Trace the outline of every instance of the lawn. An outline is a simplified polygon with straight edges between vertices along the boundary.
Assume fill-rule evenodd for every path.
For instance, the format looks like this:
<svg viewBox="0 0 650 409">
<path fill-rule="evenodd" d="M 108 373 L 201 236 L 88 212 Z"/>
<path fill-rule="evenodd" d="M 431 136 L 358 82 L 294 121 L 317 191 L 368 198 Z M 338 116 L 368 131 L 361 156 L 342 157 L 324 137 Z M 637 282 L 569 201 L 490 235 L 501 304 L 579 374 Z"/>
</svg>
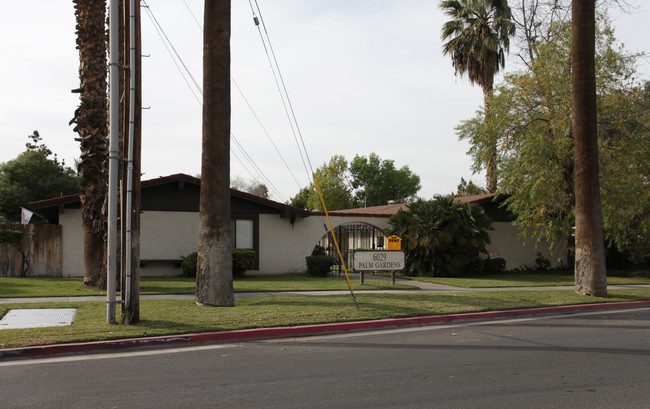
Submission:
<svg viewBox="0 0 650 409">
<path fill-rule="evenodd" d="M 197 306 L 193 301 L 141 301 L 141 322 L 135 325 L 110 325 L 106 323 L 106 302 L 77 302 L 22 304 L 0 304 L 0 317 L 10 309 L 19 308 L 78 308 L 77 316 L 73 325 L 62 327 L 0 330 L 0 348 L 5 348 L 101 340 L 255 328 L 408 317 L 561 305 L 604 302 L 646 300 L 650 299 L 650 289 L 610 290 L 608 299 L 580 296 L 569 290 L 464 292 L 460 293 L 362 294 L 357 295 L 358 309 L 349 295 L 325 296 L 280 296 L 237 299 L 235 308 L 214 308 Z"/>
<path fill-rule="evenodd" d="M 510 272 L 498 274 L 470 276 L 466 277 L 402 277 L 414 280 L 465 288 L 488 288 L 511 287 L 525 287 L 538 286 L 542 287 L 553 286 L 574 286 L 574 278 L 573 271 L 565 271 L 542 271 Z M 650 278 L 641 276 L 632 276 L 628 277 L 616 276 L 608 276 L 607 281 L 608 285 L 639 285 L 641 284 L 650 285 Z"/>
<path fill-rule="evenodd" d="M 348 290 L 347 282 L 344 276 L 332 276 L 324 278 L 317 278 L 302 274 L 285 274 L 281 275 L 246 276 L 241 279 L 234 280 L 234 292 L 241 292 L 309 291 Z M 78 296 L 105 295 L 105 292 L 84 287 L 81 278 L 26 278 L 0 277 L 0 298 Z M 141 294 L 193 294 L 195 290 L 195 279 L 183 277 L 142 277 L 140 286 Z M 416 286 L 401 284 L 391 285 L 390 282 L 373 279 L 366 279 L 364 285 L 360 286 L 357 281 L 351 283 L 354 289 L 375 290 L 395 289 L 400 290 L 418 289 Z"/>
</svg>

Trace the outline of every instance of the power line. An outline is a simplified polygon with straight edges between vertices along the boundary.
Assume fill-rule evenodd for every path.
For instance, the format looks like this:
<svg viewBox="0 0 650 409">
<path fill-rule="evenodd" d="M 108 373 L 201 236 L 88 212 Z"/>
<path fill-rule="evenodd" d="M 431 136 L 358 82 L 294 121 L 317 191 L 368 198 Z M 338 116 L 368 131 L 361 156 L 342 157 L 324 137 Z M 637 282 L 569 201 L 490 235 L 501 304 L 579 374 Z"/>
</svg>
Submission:
<svg viewBox="0 0 650 409">
<path fill-rule="evenodd" d="M 143 0 L 143 4 L 155 29 L 186 84 L 199 104 L 203 105 L 202 101 L 196 94 L 194 87 L 203 96 L 202 88 L 198 83 L 191 73 L 189 69 L 165 32 L 158 20 L 157 20 L 148 4 Z M 281 200 L 286 201 L 285 197 L 273 184 L 259 167 L 233 134 L 231 132 L 231 138 L 249 163 L 255 170 L 259 174 L 256 178 L 250 170 L 238 156 L 231 146 L 231 152 L 246 171 L 255 180 L 263 180 L 274 192 Z M 235 84 L 237 88 L 267 135 L 272 144 L 296 182 L 295 177 L 289 168 L 286 162 L 261 123 L 261 122 L 248 102 L 240 88 Z M 185 1 L 186 0 L 182 0 L 199 28 L 201 27 L 198 21 Z M 188 80 L 187 75 L 192 81 L 194 88 Z"/>
<path fill-rule="evenodd" d="M 257 11 L 257 15 L 251 1 L 249 0 L 249 4 L 253 15 L 254 22 L 258 29 L 270 65 L 274 76 L 275 81 L 281 96 L 285 110 L 287 114 L 291 127 L 304 167 L 309 179 L 313 178 L 314 172 L 296 117 L 279 65 L 263 18 L 257 0 L 255 0 L 255 4 Z M 260 27 L 260 22 L 264 30 L 264 36 Z M 309 171 L 305 162 L 305 157 L 309 166 Z"/>
</svg>

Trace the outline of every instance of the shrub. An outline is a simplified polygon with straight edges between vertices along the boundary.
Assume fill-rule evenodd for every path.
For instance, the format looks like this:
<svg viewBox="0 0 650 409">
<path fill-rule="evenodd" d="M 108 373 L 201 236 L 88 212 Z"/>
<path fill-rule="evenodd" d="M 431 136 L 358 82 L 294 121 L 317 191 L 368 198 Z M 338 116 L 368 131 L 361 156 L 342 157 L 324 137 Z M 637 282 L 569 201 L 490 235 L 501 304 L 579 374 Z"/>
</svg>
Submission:
<svg viewBox="0 0 650 409">
<path fill-rule="evenodd" d="M 535 260 L 535 270 L 538 271 L 546 271 L 550 269 L 551 265 L 551 261 L 550 261 L 543 256 L 539 251 Z"/>
<path fill-rule="evenodd" d="M 232 268 L 233 278 L 240 278 L 244 276 L 246 270 L 254 269 L 255 265 L 256 254 L 254 250 L 238 249 L 232 249 Z"/>
<path fill-rule="evenodd" d="M 325 248 L 322 246 L 316 245 L 313 250 L 311 255 L 313 256 L 320 255 L 327 255 Z"/>
<path fill-rule="evenodd" d="M 308 274 L 312 276 L 321 277 L 325 277 L 329 272 L 331 267 L 334 263 L 334 259 L 330 256 L 324 255 L 314 255 L 306 257 L 307 269 Z"/>
<path fill-rule="evenodd" d="M 233 249 L 232 252 L 232 270 L 233 278 L 240 278 L 244 276 L 245 271 L 254 268 L 255 264 L 255 250 Z M 194 252 L 183 258 L 182 266 L 183 276 L 190 277 L 196 277 L 198 253 Z"/>
<path fill-rule="evenodd" d="M 479 272 L 481 267 L 481 253 L 487 253 L 486 246 L 491 241 L 487 230 L 492 230 L 492 222 L 479 205 L 454 202 L 452 196 L 446 196 L 430 201 L 419 200 L 408 205 L 408 211 L 401 210 L 388 221 L 390 225 L 389 234 L 394 234 L 402 238 L 402 246 L 406 256 L 405 274 L 413 276 L 459 276 L 464 273 Z"/>
<path fill-rule="evenodd" d="M 487 259 L 483 261 L 483 272 L 487 274 L 495 274 L 504 273 L 506 269 L 506 260 L 502 258 L 499 257 L 491 259 Z"/>
</svg>

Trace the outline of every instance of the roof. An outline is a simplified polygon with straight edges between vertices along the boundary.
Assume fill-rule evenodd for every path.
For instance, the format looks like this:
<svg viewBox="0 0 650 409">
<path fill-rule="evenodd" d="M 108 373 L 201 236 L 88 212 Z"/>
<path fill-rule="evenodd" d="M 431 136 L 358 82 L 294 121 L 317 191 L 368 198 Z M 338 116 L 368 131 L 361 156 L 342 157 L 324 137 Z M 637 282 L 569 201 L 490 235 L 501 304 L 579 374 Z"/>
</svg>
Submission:
<svg viewBox="0 0 650 409">
<path fill-rule="evenodd" d="M 395 203 L 397 204 L 392 204 L 377 206 L 362 208 L 358 208 L 339 210 L 329 212 L 330 215 L 357 216 L 355 217 L 391 217 L 396 214 L 400 210 L 408 211 L 408 203 Z"/>
<path fill-rule="evenodd" d="M 251 194 L 233 189 L 231 189 L 231 195 L 253 202 L 274 208 L 305 216 L 309 216 L 312 212 Z M 141 188 L 145 189 L 170 183 L 189 183 L 200 187 L 201 179 L 185 174 L 174 174 L 172 175 L 142 181 Z M 31 202 L 29 203 L 29 207 L 33 209 L 41 209 L 61 205 L 76 203 L 80 202 L 80 194 L 73 194 L 54 198 Z"/>
</svg>

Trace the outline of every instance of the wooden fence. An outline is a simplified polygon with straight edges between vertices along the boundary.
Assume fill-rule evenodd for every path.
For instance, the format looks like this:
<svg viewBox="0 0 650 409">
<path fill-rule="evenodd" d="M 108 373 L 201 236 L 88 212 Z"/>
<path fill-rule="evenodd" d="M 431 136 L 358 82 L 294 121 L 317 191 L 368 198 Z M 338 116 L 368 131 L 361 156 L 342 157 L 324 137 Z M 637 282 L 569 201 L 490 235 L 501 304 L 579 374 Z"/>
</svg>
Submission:
<svg viewBox="0 0 650 409">
<path fill-rule="evenodd" d="M 62 277 L 62 226 L 49 224 L 45 225 L 23 225 L 13 224 L 11 225 L 0 225 L 0 230 L 10 230 L 22 232 L 22 248 L 25 254 L 28 267 L 25 276 L 41 276 Z M 21 277 L 22 256 L 20 252 L 6 243 L 0 243 L 0 277 Z"/>
</svg>

